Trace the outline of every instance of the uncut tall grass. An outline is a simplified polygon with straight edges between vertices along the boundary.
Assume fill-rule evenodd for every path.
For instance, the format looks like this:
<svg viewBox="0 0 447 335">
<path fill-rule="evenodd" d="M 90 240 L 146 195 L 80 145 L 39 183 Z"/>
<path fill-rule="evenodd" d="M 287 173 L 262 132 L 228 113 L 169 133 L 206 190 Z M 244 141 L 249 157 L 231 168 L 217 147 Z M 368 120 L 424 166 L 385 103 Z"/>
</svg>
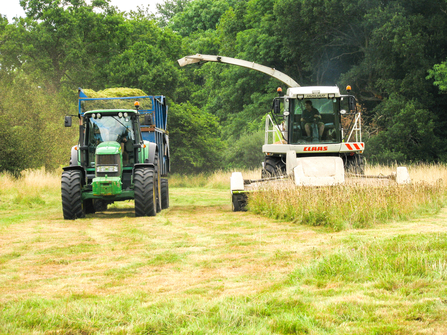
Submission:
<svg viewBox="0 0 447 335">
<path fill-rule="evenodd" d="M 443 165 L 417 165 L 408 167 L 412 183 L 408 185 L 400 185 L 393 183 L 383 186 L 350 184 L 328 187 L 296 187 L 292 181 L 278 185 L 250 194 L 248 207 L 252 212 L 274 218 L 312 226 L 324 226 L 339 230 L 353 228 L 364 228 L 389 221 L 409 219 L 420 215 L 437 213 L 446 203 L 447 168 Z M 376 166 L 367 169 L 366 175 L 388 175 L 395 171 L 395 167 Z"/>
<path fill-rule="evenodd" d="M 60 192 L 61 182 L 61 171 L 48 172 L 43 168 L 40 169 L 24 170 L 18 177 L 6 172 L 0 174 L 0 208 L 7 207 L 9 208 L 8 203 L 15 205 L 28 205 L 32 206 L 35 203 L 40 204 L 44 204 L 48 198 L 53 196 Z"/>
</svg>

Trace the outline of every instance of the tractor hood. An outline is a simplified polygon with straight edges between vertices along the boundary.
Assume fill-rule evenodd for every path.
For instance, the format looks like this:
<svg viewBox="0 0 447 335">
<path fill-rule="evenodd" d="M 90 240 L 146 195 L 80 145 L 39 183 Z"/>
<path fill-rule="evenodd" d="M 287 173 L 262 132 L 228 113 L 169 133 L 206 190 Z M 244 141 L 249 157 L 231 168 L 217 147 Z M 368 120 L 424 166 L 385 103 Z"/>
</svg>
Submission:
<svg viewBox="0 0 447 335">
<path fill-rule="evenodd" d="M 103 142 L 97 146 L 96 150 L 96 154 L 99 155 L 112 155 L 117 154 L 121 152 L 121 148 L 120 144 L 115 141 L 106 141 L 108 142 Z"/>
</svg>

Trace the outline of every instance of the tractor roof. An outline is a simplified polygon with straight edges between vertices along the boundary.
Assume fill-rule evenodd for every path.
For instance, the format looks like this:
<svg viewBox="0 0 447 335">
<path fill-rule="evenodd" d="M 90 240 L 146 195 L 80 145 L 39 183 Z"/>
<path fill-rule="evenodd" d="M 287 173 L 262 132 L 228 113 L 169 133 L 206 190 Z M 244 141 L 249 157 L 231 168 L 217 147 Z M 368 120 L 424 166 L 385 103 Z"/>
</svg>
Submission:
<svg viewBox="0 0 447 335">
<path fill-rule="evenodd" d="M 121 112 L 132 113 L 137 113 L 137 110 L 125 109 L 100 109 L 98 110 L 90 110 L 85 112 L 85 114 L 99 113 L 107 115 L 108 114 L 112 114 Z"/>
</svg>

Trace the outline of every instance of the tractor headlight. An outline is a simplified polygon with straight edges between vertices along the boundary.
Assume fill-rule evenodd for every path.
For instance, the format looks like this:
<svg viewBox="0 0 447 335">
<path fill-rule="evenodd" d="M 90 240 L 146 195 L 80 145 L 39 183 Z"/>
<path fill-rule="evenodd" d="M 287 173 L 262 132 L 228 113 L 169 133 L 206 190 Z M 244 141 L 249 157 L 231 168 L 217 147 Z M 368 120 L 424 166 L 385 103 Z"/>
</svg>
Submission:
<svg viewBox="0 0 447 335">
<path fill-rule="evenodd" d="M 109 173 L 118 172 L 118 166 L 114 165 L 115 166 L 108 166 L 102 165 L 104 166 L 97 166 L 96 172 L 97 171 L 99 173 Z"/>
</svg>

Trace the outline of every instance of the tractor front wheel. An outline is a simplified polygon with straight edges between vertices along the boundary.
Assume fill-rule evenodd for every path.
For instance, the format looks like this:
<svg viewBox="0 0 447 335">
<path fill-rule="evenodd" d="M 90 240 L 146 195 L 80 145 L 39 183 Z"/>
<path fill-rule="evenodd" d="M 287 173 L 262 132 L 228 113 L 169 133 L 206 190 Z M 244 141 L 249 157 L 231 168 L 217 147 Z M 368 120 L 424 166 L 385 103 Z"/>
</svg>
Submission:
<svg viewBox="0 0 447 335">
<path fill-rule="evenodd" d="M 78 170 L 70 170 L 62 172 L 61 185 L 62 206 L 64 219 L 69 220 L 74 220 L 77 218 L 84 218 L 85 214 L 83 206 L 82 195 L 81 191 L 82 187 L 82 172 Z"/>
<path fill-rule="evenodd" d="M 156 191 L 155 178 L 156 174 L 153 168 L 143 167 L 145 168 L 140 168 L 135 171 L 134 180 L 135 202 L 135 217 L 148 216 L 155 216 L 157 207 Z"/>
</svg>

